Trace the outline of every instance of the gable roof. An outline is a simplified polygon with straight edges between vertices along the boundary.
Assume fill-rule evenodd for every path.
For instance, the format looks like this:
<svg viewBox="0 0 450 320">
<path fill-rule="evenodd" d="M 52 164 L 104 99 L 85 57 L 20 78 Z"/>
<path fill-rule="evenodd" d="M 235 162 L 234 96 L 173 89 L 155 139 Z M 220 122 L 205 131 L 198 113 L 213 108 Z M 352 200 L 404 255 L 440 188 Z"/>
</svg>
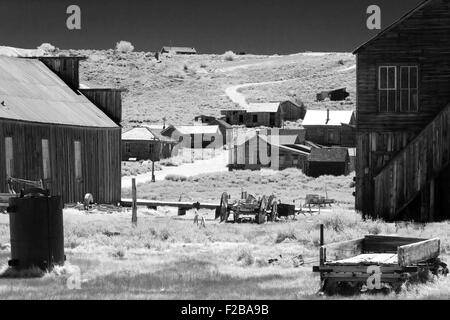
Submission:
<svg viewBox="0 0 450 320">
<path fill-rule="evenodd" d="M 354 113 L 354 111 L 330 110 L 329 113 L 329 120 L 327 123 L 327 110 L 307 110 L 305 117 L 302 123 L 302 126 L 319 126 L 317 125 L 323 126 L 327 125 L 328 126 L 339 126 L 343 124 L 350 124 Z"/>
<path fill-rule="evenodd" d="M 353 54 L 355 54 L 362 49 L 371 44 L 371 43 L 379 38 L 386 33 L 394 28 L 398 25 L 402 23 L 411 16 L 415 14 L 415 13 L 428 5 L 435 0 L 424 0 L 423 2 L 419 3 L 416 7 L 409 11 L 404 15 L 389 26 L 376 35 L 368 41 L 364 43 L 358 47 L 353 51 Z"/>
<path fill-rule="evenodd" d="M 45 51 L 41 49 L 25 49 L 13 47 L 4 46 L 0 46 L 0 56 L 15 57 L 38 57 L 45 56 Z"/>
<path fill-rule="evenodd" d="M 122 140 L 146 140 L 144 141 L 152 140 L 156 140 L 156 139 L 155 135 L 151 132 L 149 128 L 145 127 L 136 127 L 127 131 L 122 134 Z"/>
<path fill-rule="evenodd" d="M 311 162 L 343 162 L 347 161 L 348 157 L 348 149 L 346 148 L 325 148 L 317 149 L 313 148 L 309 156 L 308 160 Z"/>
<path fill-rule="evenodd" d="M 219 132 L 219 126 L 217 125 L 195 125 L 191 126 L 176 126 L 175 129 L 179 131 L 182 135 L 197 134 L 215 134 Z"/>
<path fill-rule="evenodd" d="M 249 103 L 245 109 L 246 112 L 250 113 L 265 112 L 276 113 L 280 107 L 280 103 L 278 102 L 273 102 L 269 103 Z"/>
<path fill-rule="evenodd" d="M 119 126 L 80 92 L 75 92 L 69 87 L 43 63 L 37 59 L 16 58 L 0 56 L 0 102 L 4 102 L 4 106 L 0 104 L 0 118 L 22 121 L 51 124 L 110 128 Z"/>
</svg>

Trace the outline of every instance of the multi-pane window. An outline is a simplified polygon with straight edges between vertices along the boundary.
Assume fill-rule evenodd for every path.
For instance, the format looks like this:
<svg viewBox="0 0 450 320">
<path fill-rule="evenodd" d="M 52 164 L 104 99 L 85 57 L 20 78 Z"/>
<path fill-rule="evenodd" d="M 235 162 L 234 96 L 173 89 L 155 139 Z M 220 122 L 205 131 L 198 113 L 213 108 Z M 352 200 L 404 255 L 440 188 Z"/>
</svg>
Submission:
<svg viewBox="0 0 450 320">
<path fill-rule="evenodd" d="M 401 66 L 400 69 L 400 111 L 405 112 L 413 112 L 418 111 L 418 68 L 415 66 Z"/>
<path fill-rule="evenodd" d="M 379 112 L 418 112 L 418 66 L 411 66 L 405 65 L 403 66 L 380 66 L 378 72 L 378 88 Z"/>
<path fill-rule="evenodd" d="M 397 68 L 394 66 L 381 66 L 379 69 L 379 112 L 395 112 L 396 108 L 397 76 Z"/>
<path fill-rule="evenodd" d="M 45 179 L 49 179 L 50 177 L 50 158 L 49 147 L 49 143 L 48 139 L 42 139 L 42 151 L 43 171 L 43 178 Z"/>
<path fill-rule="evenodd" d="M 75 178 L 77 179 L 81 179 L 82 177 L 82 171 L 81 152 L 81 142 L 79 141 L 74 141 L 74 150 L 75 170 Z"/>
<path fill-rule="evenodd" d="M 12 137 L 5 137 L 5 153 L 6 169 L 6 173 L 7 177 L 12 177 L 13 173 L 14 175 L 13 168 L 14 168 L 13 161 L 13 141 Z"/>
</svg>

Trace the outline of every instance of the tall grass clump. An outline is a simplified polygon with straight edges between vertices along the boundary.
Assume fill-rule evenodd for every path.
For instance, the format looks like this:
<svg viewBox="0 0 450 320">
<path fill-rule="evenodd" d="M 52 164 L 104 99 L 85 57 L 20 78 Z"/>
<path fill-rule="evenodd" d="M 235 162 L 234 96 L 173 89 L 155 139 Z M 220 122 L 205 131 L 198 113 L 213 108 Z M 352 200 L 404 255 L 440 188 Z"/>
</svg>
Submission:
<svg viewBox="0 0 450 320">
<path fill-rule="evenodd" d="M 116 50 L 121 53 L 128 53 L 133 52 L 134 48 L 134 47 L 130 42 L 121 40 L 122 41 L 117 42 L 116 45 Z"/>
<path fill-rule="evenodd" d="M 165 177 L 165 180 L 178 182 L 182 182 L 187 180 L 187 177 L 183 175 L 175 174 L 170 174 Z"/>
<path fill-rule="evenodd" d="M 243 261 L 242 262 L 245 266 L 249 266 L 253 264 L 255 261 L 255 259 L 250 249 L 248 248 L 241 248 L 238 252 L 237 261 L 239 262 Z"/>
</svg>

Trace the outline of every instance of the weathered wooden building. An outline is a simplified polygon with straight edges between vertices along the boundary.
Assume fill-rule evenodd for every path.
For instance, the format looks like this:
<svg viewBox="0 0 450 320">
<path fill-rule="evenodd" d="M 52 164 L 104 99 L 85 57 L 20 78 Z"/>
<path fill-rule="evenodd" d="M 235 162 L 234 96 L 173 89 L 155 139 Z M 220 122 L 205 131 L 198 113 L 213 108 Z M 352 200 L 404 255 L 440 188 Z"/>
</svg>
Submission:
<svg viewBox="0 0 450 320">
<path fill-rule="evenodd" d="M 185 148 L 190 149 L 218 149 L 223 147 L 223 137 L 218 125 L 201 125 L 181 126 L 177 126 L 171 125 L 161 131 L 161 135 L 169 137 L 177 143 L 176 148 L 179 149 Z"/>
<path fill-rule="evenodd" d="M 122 161 L 127 161 L 130 159 L 159 161 L 162 159 L 170 158 L 172 155 L 172 151 L 176 142 L 170 138 L 161 135 L 147 127 L 143 126 L 133 128 L 127 131 L 122 134 Z"/>
<path fill-rule="evenodd" d="M 356 175 L 356 208 L 366 216 L 379 217 L 388 220 L 403 220 L 432 221 L 450 218 L 450 89 L 450 0 L 429 0 L 422 3 L 368 42 L 359 47 L 355 52 L 357 59 L 357 148 Z"/>
<path fill-rule="evenodd" d="M 331 146 L 356 147 L 356 122 L 355 113 L 351 111 L 323 110 L 308 110 L 302 123 L 302 125 L 306 130 L 306 140 L 310 141 L 317 144 L 325 146 Z"/>
<path fill-rule="evenodd" d="M 246 109 L 228 110 L 222 110 L 221 113 L 225 118 L 226 122 L 232 125 L 243 125 L 247 127 L 258 127 L 262 126 L 269 127 L 277 127 L 279 128 L 283 126 L 284 121 L 296 121 L 305 117 L 306 109 L 304 105 L 299 106 L 290 101 L 285 101 L 283 102 L 259 103 L 249 103 Z"/>
<path fill-rule="evenodd" d="M 309 176 L 314 177 L 318 177 L 324 175 L 331 175 L 335 176 L 348 175 L 350 171 L 349 172 L 350 160 L 348 150 L 347 148 L 337 147 L 331 148 L 312 148 L 307 160 L 305 173 Z"/>
<path fill-rule="evenodd" d="M 165 46 L 161 49 L 160 53 L 165 54 L 169 53 L 170 54 L 193 55 L 197 54 L 197 50 L 195 48 L 191 47 L 177 47 L 169 46 Z"/>
<path fill-rule="evenodd" d="M 117 204 L 121 197 L 121 160 L 120 156 L 121 142 L 121 99 L 120 90 L 102 89 L 80 90 L 78 74 L 80 57 L 52 57 L 24 58 L 0 56 L 0 193 L 8 193 L 7 182 L 8 177 L 37 181 L 42 180 L 45 188 L 50 189 L 52 194 L 61 196 L 65 203 L 81 201 L 86 193 L 92 193 L 96 202 Z"/>
<path fill-rule="evenodd" d="M 230 170 L 259 170 L 262 168 L 270 168 L 276 170 L 283 170 L 287 168 L 297 168 L 304 170 L 306 166 L 307 159 L 311 148 L 302 144 L 304 136 L 297 134 L 293 131 L 275 135 L 268 131 L 263 130 L 263 132 L 254 132 L 246 136 L 241 136 L 236 139 L 231 148 L 230 157 L 228 166 Z"/>
</svg>

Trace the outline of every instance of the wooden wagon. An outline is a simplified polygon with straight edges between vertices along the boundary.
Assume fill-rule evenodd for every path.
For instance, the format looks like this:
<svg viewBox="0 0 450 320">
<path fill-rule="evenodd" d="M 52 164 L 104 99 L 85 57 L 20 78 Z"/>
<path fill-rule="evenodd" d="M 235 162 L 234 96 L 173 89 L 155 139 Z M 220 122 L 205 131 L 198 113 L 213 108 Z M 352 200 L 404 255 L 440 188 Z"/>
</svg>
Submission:
<svg viewBox="0 0 450 320">
<path fill-rule="evenodd" d="M 439 275 L 446 275 L 448 271 L 446 264 L 440 261 L 438 257 L 440 253 L 440 238 L 431 239 L 410 238 L 397 236 L 368 235 L 364 238 L 320 246 L 320 266 L 313 266 L 313 272 L 320 272 L 321 286 L 321 291 L 327 294 L 343 293 L 347 289 L 351 291 L 381 290 L 385 289 L 398 291 L 404 283 L 427 279 L 430 274 Z"/>
<path fill-rule="evenodd" d="M 277 216 L 277 203 L 274 196 L 268 197 L 264 196 L 258 199 L 252 195 L 243 193 L 240 200 L 236 200 L 232 202 L 229 201 L 229 196 L 226 192 L 221 195 L 220 207 L 216 208 L 216 219 L 220 218 L 220 222 L 227 222 L 231 213 L 232 213 L 234 222 L 239 222 L 243 219 L 248 218 L 259 224 L 264 224 L 266 220 L 273 221 Z"/>
</svg>

